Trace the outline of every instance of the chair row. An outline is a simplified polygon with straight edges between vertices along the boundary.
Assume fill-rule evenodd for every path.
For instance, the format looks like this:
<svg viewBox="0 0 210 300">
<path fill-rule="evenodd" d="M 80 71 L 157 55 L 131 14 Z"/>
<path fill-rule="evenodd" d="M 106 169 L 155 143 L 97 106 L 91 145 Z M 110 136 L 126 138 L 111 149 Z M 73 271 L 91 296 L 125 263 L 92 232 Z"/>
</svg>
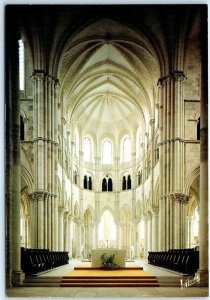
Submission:
<svg viewBox="0 0 210 300">
<path fill-rule="evenodd" d="M 175 249 L 167 251 L 155 252 L 148 252 L 148 263 L 157 266 L 176 271 L 185 274 L 193 275 L 198 269 L 199 267 L 199 251 L 197 251 L 197 248 L 191 248 L 189 249 Z"/>
<path fill-rule="evenodd" d="M 21 247 L 21 268 L 23 272 L 27 275 L 31 275 L 36 274 L 43 271 L 55 268 L 62 265 L 68 264 L 69 260 L 68 252 L 64 251 L 49 251 L 49 249 L 30 249 Z"/>
</svg>

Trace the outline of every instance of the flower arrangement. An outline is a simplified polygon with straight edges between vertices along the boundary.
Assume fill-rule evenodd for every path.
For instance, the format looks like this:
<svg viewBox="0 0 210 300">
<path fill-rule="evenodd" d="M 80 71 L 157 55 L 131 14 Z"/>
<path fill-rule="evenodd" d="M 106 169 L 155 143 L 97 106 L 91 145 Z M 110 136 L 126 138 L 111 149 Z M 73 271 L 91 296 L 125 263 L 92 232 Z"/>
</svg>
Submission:
<svg viewBox="0 0 210 300">
<path fill-rule="evenodd" d="M 115 254 L 113 254 L 109 256 L 105 253 L 104 252 L 101 256 L 102 264 L 102 268 L 108 270 L 113 270 L 121 268 L 116 264 L 115 265 L 114 260 Z"/>
</svg>

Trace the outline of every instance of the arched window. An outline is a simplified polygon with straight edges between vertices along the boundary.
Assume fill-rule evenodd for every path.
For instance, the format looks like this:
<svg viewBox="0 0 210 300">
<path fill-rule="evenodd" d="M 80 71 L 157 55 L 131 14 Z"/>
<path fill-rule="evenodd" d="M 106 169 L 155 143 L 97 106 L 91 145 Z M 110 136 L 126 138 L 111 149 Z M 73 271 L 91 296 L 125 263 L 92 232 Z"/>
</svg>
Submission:
<svg viewBox="0 0 210 300">
<path fill-rule="evenodd" d="M 127 182 L 127 189 L 131 189 L 131 177 L 132 176 L 128 175 Z"/>
<path fill-rule="evenodd" d="M 20 40 L 18 41 L 19 47 L 19 89 L 23 91 L 25 89 L 24 87 L 25 83 L 24 76 L 25 78 L 24 69 L 24 44 L 22 40 Z"/>
<path fill-rule="evenodd" d="M 107 182 L 106 178 L 103 178 L 102 183 L 102 191 L 107 191 Z"/>
<path fill-rule="evenodd" d="M 122 185 L 122 190 L 126 190 L 126 178 L 127 177 L 123 176 Z"/>
<path fill-rule="evenodd" d="M 85 174 L 84 179 L 84 189 L 87 189 L 87 176 Z"/>
<path fill-rule="evenodd" d="M 23 142 L 24 138 L 24 123 L 23 118 L 24 117 L 20 116 L 20 140 L 22 140 Z"/>
<path fill-rule="evenodd" d="M 112 191 L 113 187 L 112 180 L 110 177 L 108 180 L 108 191 Z"/>
<path fill-rule="evenodd" d="M 132 160 L 131 159 L 131 142 L 130 138 L 125 138 L 123 142 L 123 160 L 124 162 Z"/>
<path fill-rule="evenodd" d="M 74 184 L 78 185 L 77 184 L 77 171 L 74 171 Z"/>
<path fill-rule="evenodd" d="M 87 136 L 84 140 L 84 160 L 88 162 L 92 161 L 91 160 L 91 142 L 89 138 Z"/>
<path fill-rule="evenodd" d="M 197 140 L 200 140 L 200 116 L 197 123 Z"/>
<path fill-rule="evenodd" d="M 110 142 L 109 141 L 105 141 L 103 144 L 102 151 L 102 158 L 103 164 L 111 164 L 112 162 L 112 146 Z"/>
<path fill-rule="evenodd" d="M 89 186 L 89 190 L 92 190 L 92 179 L 93 178 L 89 177 L 88 186 Z"/>
</svg>

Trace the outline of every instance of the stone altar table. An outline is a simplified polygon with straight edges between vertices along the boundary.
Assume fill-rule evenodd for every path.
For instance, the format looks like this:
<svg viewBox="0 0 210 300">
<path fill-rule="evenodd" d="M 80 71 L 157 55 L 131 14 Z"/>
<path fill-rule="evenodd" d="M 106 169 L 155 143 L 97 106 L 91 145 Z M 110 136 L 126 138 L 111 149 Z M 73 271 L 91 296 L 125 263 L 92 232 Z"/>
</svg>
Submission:
<svg viewBox="0 0 210 300">
<path fill-rule="evenodd" d="M 110 255 L 115 254 L 114 261 L 119 267 L 125 267 L 126 255 L 126 250 L 122 249 L 110 248 L 100 248 L 96 249 L 92 249 L 91 252 L 91 267 L 102 267 L 102 264 L 101 255 L 105 253 L 109 256 Z"/>
</svg>

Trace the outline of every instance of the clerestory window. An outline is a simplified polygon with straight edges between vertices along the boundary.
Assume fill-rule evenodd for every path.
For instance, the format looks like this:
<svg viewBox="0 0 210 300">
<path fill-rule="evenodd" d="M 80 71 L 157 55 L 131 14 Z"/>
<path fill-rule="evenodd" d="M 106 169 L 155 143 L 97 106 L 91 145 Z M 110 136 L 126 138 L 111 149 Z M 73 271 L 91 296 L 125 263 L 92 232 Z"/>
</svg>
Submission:
<svg viewBox="0 0 210 300">
<path fill-rule="evenodd" d="M 84 161 L 89 162 L 91 161 L 91 142 L 89 138 L 87 136 L 84 140 L 84 150 L 83 148 L 84 152 Z"/>
<path fill-rule="evenodd" d="M 131 160 L 131 142 L 130 138 L 125 138 L 123 142 L 123 161 L 126 162 Z"/>
<path fill-rule="evenodd" d="M 19 46 L 19 89 L 23 91 L 25 89 L 24 87 L 25 83 L 24 76 L 25 78 L 24 69 L 24 45 L 23 40 L 19 40 L 18 42 Z"/>
<path fill-rule="evenodd" d="M 102 148 L 102 160 L 103 164 L 111 164 L 112 162 L 112 146 L 111 142 L 109 142 L 108 140 L 104 142 Z"/>
</svg>

